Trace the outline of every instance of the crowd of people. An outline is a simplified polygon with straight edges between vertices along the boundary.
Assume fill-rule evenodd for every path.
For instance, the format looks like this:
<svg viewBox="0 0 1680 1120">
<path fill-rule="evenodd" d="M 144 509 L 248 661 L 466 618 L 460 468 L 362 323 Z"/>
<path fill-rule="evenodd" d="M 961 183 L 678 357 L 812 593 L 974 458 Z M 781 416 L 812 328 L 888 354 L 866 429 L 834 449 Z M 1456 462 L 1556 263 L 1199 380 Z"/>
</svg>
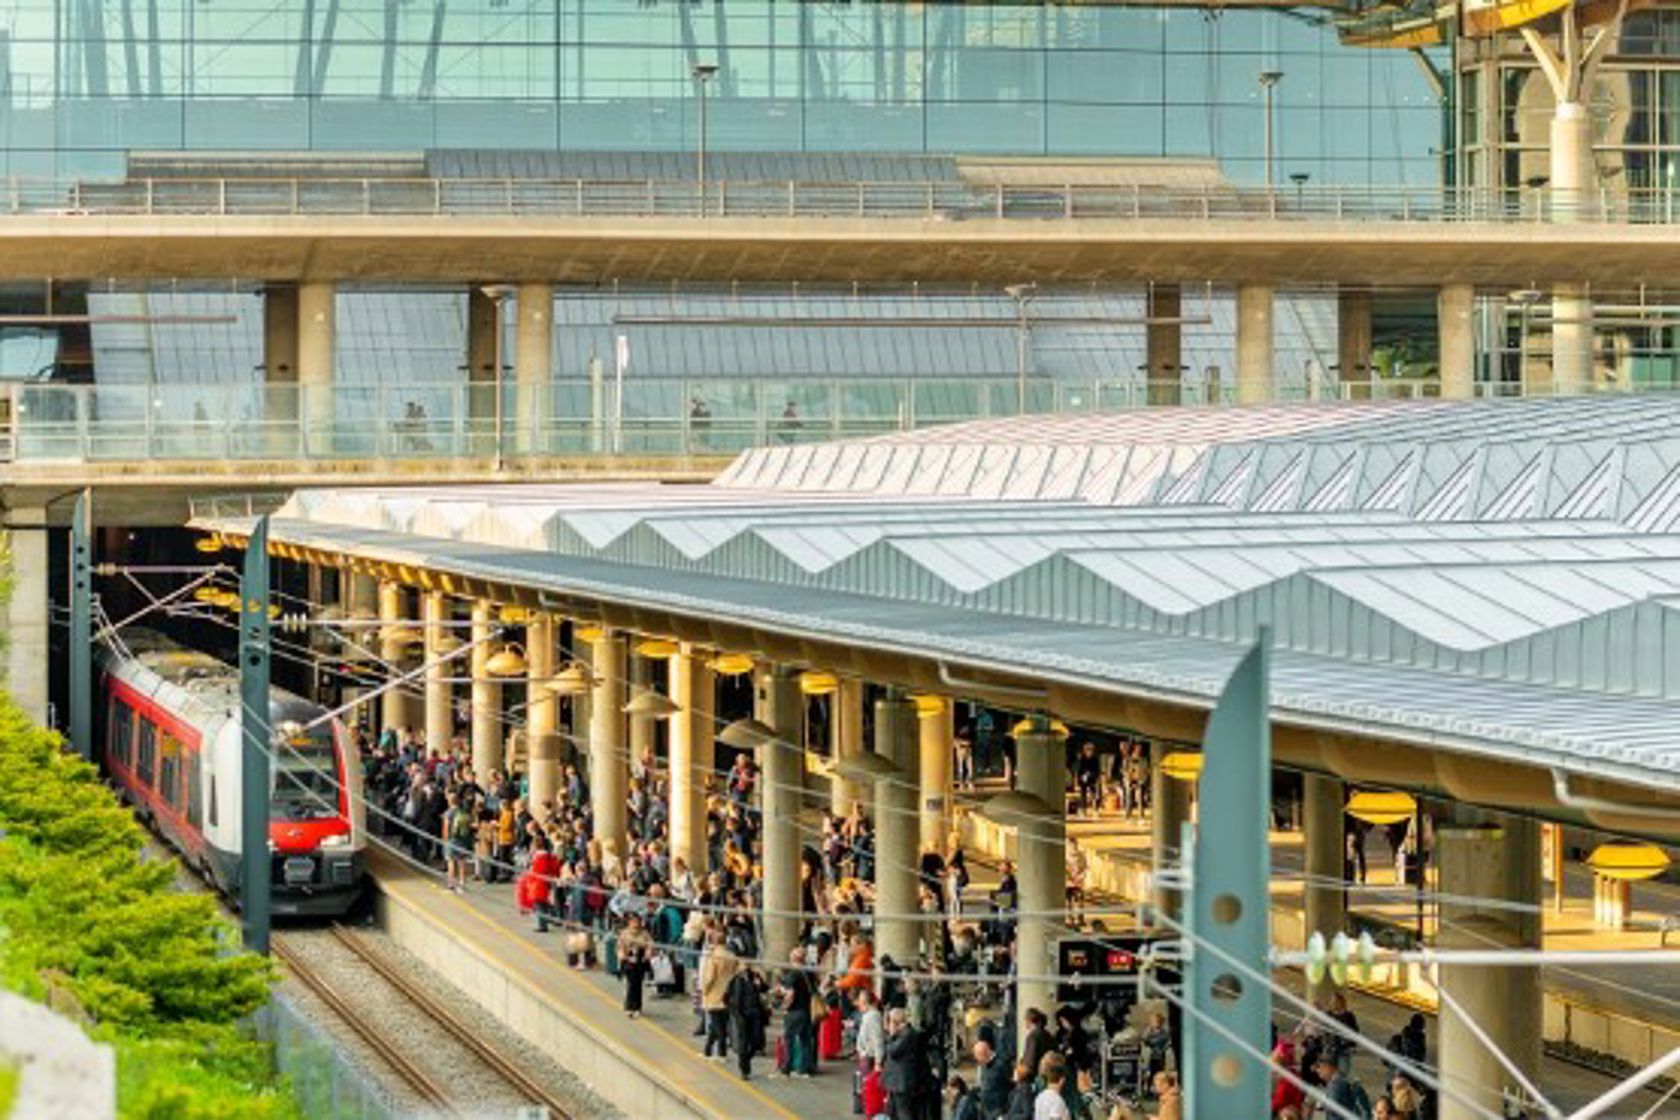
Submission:
<svg viewBox="0 0 1680 1120">
<path fill-rule="evenodd" d="M 577 969 L 605 968 L 622 980 L 624 1014 L 640 1018 L 647 998 L 690 1002 L 699 1050 L 748 1079 L 761 1059 L 772 1077 L 807 1078 L 826 1067 L 851 1074 L 854 1115 L 908 1120 L 1050 1120 L 1098 1120 L 1110 1114 L 1096 1091 L 1104 1073 L 1098 1031 L 1115 1026 L 1089 1004 L 1027 1010 L 1028 1031 L 1017 1039 L 1013 984 L 1015 879 L 1008 861 L 998 866 L 996 887 L 978 898 L 970 888 L 969 861 L 957 836 L 918 857 L 921 953 L 905 962 L 877 953 L 871 936 L 875 847 L 874 823 L 860 801 L 844 814 L 824 813 L 803 848 L 798 942 L 785 960 L 766 960 L 761 927 L 760 774 L 750 753 L 738 753 L 726 770 L 704 776 L 706 824 L 702 867 L 670 853 L 668 778 L 650 751 L 632 760 L 626 798 L 626 850 L 595 834 L 587 778 L 577 765 L 563 765 L 559 797 L 533 806 L 521 774 L 502 771 L 476 775 L 460 738 L 447 753 L 428 755 L 414 733 L 389 728 L 364 748 L 367 797 L 417 860 L 443 866 L 449 891 L 516 879 L 515 900 L 538 932 L 558 931 L 566 963 Z M 1426 1120 L 1425 1101 L 1402 1076 L 1374 1101 L 1349 1077 L 1346 1048 L 1310 1023 L 1278 1042 L 1275 1058 L 1336 1101 L 1353 1100 L 1367 1115 Z M 1122 743 L 1117 750 L 1069 749 L 1069 801 L 1085 812 L 1143 813 L 1148 805 L 1149 758 L 1143 745 Z M 1141 1078 L 1159 1120 L 1183 1116 L 1166 1017 L 1156 1014 L 1141 1040 Z M 1282 1120 L 1316 1116 L 1297 1085 L 1279 1078 L 1271 1115 Z M 1082 901 L 1086 859 L 1077 844 L 1068 844 L 1068 898 L 1076 921 Z M 958 785 L 972 781 L 978 752 L 967 734 L 953 745 Z M 979 1025 L 971 1049 L 957 1053 L 957 1016 L 974 1008 Z M 1421 1035 L 1406 1034 L 1393 1047 L 1421 1046 Z M 1141 1115 L 1120 1105 L 1111 1114 L 1119 1120 Z"/>
</svg>

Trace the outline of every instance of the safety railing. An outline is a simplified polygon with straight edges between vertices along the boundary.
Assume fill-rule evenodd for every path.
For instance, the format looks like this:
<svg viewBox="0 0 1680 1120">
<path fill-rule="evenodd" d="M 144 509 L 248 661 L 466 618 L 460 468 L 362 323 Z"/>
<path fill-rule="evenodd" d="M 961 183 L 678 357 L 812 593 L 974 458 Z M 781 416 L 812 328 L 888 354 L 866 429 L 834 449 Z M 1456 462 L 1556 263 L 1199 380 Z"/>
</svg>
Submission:
<svg viewBox="0 0 1680 1120">
<path fill-rule="evenodd" d="M 1490 189 L 1431 186 L 1311 186 L 1265 189 L 1220 185 L 1196 186 L 1006 185 L 940 181 L 856 182 L 532 179 L 256 178 L 171 178 L 65 182 L 5 179 L 0 210 L 11 215 L 193 217 L 815 218 L 894 218 L 938 222 L 997 220 L 1132 220 L 1552 223 L 1674 224 L 1677 192 L 1670 188 L 1628 188 L 1567 192 L 1543 188 Z"/>
</svg>

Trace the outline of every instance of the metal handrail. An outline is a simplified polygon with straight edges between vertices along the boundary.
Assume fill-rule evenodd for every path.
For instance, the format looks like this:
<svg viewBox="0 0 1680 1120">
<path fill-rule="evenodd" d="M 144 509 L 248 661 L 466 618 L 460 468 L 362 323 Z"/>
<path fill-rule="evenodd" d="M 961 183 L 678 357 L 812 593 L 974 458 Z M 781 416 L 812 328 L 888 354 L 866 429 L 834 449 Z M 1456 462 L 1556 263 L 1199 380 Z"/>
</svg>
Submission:
<svg viewBox="0 0 1680 1120">
<path fill-rule="evenodd" d="M 1570 194 L 1547 188 L 1500 189 L 1432 186 L 1307 186 L 1269 190 L 1234 186 L 1066 185 L 1028 186 L 937 181 L 717 181 L 700 191 L 692 180 L 324 178 L 170 178 L 103 181 L 5 180 L 3 212 L 14 216 L 95 217 L 310 217 L 359 218 L 509 216 L 528 218 L 692 218 L 696 219 L 859 218 L 931 221 L 1061 221 L 1128 220 L 1381 223 L 1610 224 L 1669 225 L 1676 222 L 1676 192 L 1669 188 L 1598 189 Z"/>
</svg>

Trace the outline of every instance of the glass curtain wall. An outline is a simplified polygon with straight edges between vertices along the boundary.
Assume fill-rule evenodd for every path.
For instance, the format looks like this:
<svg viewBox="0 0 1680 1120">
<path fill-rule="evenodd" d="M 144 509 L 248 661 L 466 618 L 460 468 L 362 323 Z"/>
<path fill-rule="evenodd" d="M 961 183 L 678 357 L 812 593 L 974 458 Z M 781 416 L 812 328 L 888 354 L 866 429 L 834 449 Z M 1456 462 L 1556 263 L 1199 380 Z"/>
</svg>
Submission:
<svg viewBox="0 0 1680 1120">
<path fill-rule="evenodd" d="M 719 67 L 709 86 L 710 142 L 716 149 L 763 152 L 908 152 L 1217 159 L 1234 182 L 1264 179 L 1262 70 L 1284 73 L 1275 93 L 1277 175 L 1323 184 L 1421 185 L 1436 182 L 1441 107 L 1413 59 L 1403 54 L 1342 47 L 1325 18 L 1308 10 L 1277 12 L 949 3 L 826 4 L 753 0 L 0 0 L 0 174 L 57 177 L 122 174 L 125 151 L 193 149 L 375 151 L 443 149 L 689 150 L 696 144 L 695 63 Z"/>
</svg>

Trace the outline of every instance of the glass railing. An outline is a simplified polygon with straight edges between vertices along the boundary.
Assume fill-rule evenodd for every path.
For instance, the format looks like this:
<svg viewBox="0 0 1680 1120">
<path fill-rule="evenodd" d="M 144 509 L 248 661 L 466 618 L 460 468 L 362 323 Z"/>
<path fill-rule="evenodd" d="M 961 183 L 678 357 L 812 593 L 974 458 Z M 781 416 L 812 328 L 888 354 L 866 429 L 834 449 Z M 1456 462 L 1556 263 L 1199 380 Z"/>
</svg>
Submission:
<svg viewBox="0 0 1680 1120">
<path fill-rule="evenodd" d="M 1087 219 L 1254 220 L 1323 220 L 1359 222 L 1601 222 L 1669 225 L 1677 220 L 1673 188 L 1608 188 L 1574 192 L 1537 188 L 1496 189 L 1438 186 L 1301 186 L 1269 189 L 1217 184 L 1199 186 L 1015 185 L 970 183 L 957 180 L 874 182 L 627 180 L 328 178 L 274 179 L 242 177 L 138 179 L 104 182 L 0 179 L 0 213 L 65 217 L 368 217 L 441 216 L 797 218 L 904 218 L 925 221 Z"/>
</svg>

